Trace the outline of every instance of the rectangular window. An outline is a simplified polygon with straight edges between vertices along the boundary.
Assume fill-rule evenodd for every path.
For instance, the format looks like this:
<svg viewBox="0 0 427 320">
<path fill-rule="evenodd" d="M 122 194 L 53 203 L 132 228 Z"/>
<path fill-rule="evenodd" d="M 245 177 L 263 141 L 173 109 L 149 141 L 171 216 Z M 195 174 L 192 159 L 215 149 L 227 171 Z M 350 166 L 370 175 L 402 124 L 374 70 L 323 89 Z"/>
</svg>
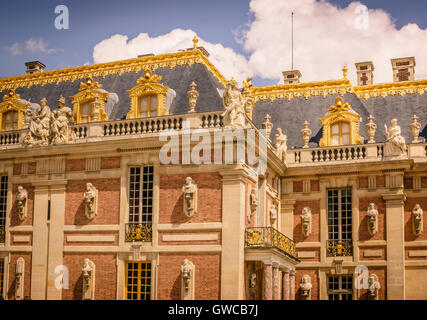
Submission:
<svg viewBox="0 0 427 320">
<path fill-rule="evenodd" d="M 152 278 L 151 262 L 144 261 L 146 262 L 128 262 L 126 268 L 126 300 L 151 300 L 151 288 Z"/>
<path fill-rule="evenodd" d="M 3 113 L 3 117 L 2 130 L 5 131 L 17 130 L 18 128 L 18 112 L 13 110 Z"/>
<path fill-rule="evenodd" d="M 6 219 L 7 199 L 8 180 L 8 176 L 2 176 L 0 180 L 0 243 L 4 243 L 5 241 L 5 231 Z"/>
<path fill-rule="evenodd" d="M 342 276 L 328 276 L 328 300 L 352 300 L 353 286 L 353 277 L 350 275 L 346 275 Z"/>
<path fill-rule="evenodd" d="M 81 123 L 87 123 L 91 121 L 91 106 L 93 101 L 88 101 L 80 105 L 80 119 Z"/>
<path fill-rule="evenodd" d="M 154 168 L 153 166 L 146 166 L 142 167 L 131 167 L 129 176 L 130 180 L 129 189 L 129 223 L 127 224 L 126 237 L 126 241 L 151 241 L 152 220 L 153 206 Z"/>
<path fill-rule="evenodd" d="M 327 191 L 328 195 L 328 233 L 327 256 L 352 256 L 352 188 L 345 188 L 343 189 L 330 189 Z"/>
<path fill-rule="evenodd" d="M 157 99 L 157 95 L 145 95 L 147 96 L 142 96 L 139 101 L 139 115 L 141 118 L 146 117 L 153 117 L 157 116 L 158 103 Z"/>
</svg>

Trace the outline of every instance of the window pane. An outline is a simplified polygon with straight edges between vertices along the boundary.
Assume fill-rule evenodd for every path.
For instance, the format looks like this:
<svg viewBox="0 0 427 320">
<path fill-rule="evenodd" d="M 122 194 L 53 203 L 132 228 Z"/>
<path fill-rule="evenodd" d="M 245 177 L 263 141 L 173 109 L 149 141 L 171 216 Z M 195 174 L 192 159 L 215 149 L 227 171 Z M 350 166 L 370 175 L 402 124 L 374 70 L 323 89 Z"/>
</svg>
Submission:
<svg viewBox="0 0 427 320">
<path fill-rule="evenodd" d="M 157 96 L 155 95 L 151 95 L 150 98 L 151 102 L 150 100 L 150 108 L 152 111 L 157 110 Z"/>
<path fill-rule="evenodd" d="M 332 144 L 333 146 L 338 145 L 339 145 L 339 136 L 337 135 L 333 135 L 332 138 Z"/>
<path fill-rule="evenodd" d="M 349 123 L 347 122 L 342 122 L 342 133 L 349 133 L 350 129 L 349 131 Z"/>
<path fill-rule="evenodd" d="M 350 138 L 349 134 L 343 134 L 342 137 L 342 143 L 343 145 L 351 143 L 350 142 Z"/>
<path fill-rule="evenodd" d="M 331 126 L 331 130 L 332 134 L 338 134 L 339 132 L 339 123 L 337 123 Z"/>
</svg>

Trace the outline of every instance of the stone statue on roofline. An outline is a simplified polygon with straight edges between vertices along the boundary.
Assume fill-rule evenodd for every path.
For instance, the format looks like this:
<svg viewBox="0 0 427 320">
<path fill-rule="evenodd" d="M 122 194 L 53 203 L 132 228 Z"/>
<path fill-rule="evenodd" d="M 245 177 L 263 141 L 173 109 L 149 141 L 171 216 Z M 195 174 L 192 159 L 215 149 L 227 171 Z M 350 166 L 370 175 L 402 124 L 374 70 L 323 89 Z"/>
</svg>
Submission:
<svg viewBox="0 0 427 320">
<path fill-rule="evenodd" d="M 29 119 L 29 129 L 28 133 L 24 136 L 23 140 L 23 144 L 27 146 L 45 146 L 49 144 L 50 130 L 50 126 L 51 112 L 49 106 L 47 105 L 47 101 L 44 97 L 40 102 L 40 108 L 35 110 L 28 108 L 26 112 L 27 116 Z"/>
<path fill-rule="evenodd" d="M 246 128 L 246 122 L 245 113 L 246 115 L 245 106 L 245 102 L 243 97 L 241 93 L 237 87 L 237 82 L 233 79 L 227 82 L 226 88 L 223 97 L 223 103 L 225 110 L 222 115 L 227 128 L 233 129 L 238 128 Z"/>
<path fill-rule="evenodd" d="M 51 127 L 50 125 L 51 133 L 51 144 L 62 144 L 72 142 L 74 142 L 76 137 L 74 131 L 69 127 L 73 122 L 73 113 L 71 109 L 65 105 L 65 99 L 62 95 L 58 101 L 58 108 L 51 113 Z"/>
<path fill-rule="evenodd" d="M 397 119 L 391 119 L 391 127 L 387 128 L 386 124 L 384 125 L 385 129 L 386 141 L 384 145 L 384 157 L 399 157 L 406 156 L 406 152 L 407 146 L 406 148 L 405 138 L 401 134 L 401 128 L 397 124 Z"/>
</svg>

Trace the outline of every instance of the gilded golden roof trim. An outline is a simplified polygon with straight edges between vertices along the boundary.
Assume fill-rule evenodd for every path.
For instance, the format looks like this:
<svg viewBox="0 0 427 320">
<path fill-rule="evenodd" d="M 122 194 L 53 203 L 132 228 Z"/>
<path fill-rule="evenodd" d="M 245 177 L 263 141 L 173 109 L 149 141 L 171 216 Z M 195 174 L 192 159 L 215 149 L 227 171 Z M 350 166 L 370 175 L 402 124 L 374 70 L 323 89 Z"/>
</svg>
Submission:
<svg viewBox="0 0 427 320">
<path fill-rule="evenodd" d="M 337 80 L 317 82 L 278 85 L 263 87 L 252 87 L 251 94 L 255 103 L 261 100 L 268 100 L 273 101 L 276 99 L 283 99 L 287 98 L 289 100 L 299 97 L 304 97 L 307 99 L 311 96 L 323 96 L 339 94 L 342 95 L 353 91 L 351 83 L 348 79 L 340 79 L 342 80 Z"/>
<path fill-rule="evenodd" d="M 398 95 L 402 96 L 406 94 L 417 94 L 421 95 L 427 92 L 427 80 L 418 80 L 414 81 L 396 82 L 381 84 L 377 84 L 366 86 L 360 86 L 354 87 L 354 91 L 359 98 L 369 99 L 370 98 L 381 97 L 385 98 L 386 96 L 393 95 Z"/>
<path fill-rule="evenodd" d="M 154 56 L 137 58 L 119 61 L 64 69 L 11 77 L 0 79 L 0 91 L 8 89 L 15 89 L 21 87 L 25 87 L 29 88 L 38 85 L 42 86 L 53 83 L 58 84 L 65 81 L 74 81 L 91 77 L 105 77 L 109 75 L 122 75 L 123 73 L 134 72 L 136 73 L 146 69 L 150 69 L 154 71 L 159 68 L 164 68 L 168 67 L 172 70 L 175 66 L 186 65 L 192 66 L 195 63 L 204 64 L 224 86 L 226 84 L 226 80 L 223 75 L 219 72 L 200 50 L 197 49 L 180 52 Z"/>
</svg>

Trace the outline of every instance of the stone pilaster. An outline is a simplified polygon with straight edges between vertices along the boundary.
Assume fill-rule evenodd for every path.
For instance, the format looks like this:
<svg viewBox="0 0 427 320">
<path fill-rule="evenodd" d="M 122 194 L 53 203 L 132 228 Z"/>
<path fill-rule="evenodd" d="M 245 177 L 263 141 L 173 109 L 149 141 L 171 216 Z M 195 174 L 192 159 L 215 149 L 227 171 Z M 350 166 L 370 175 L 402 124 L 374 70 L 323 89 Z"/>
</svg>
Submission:
<svg viewBox="0 0 427 320">
<path fill-rule="evenodd" d="M 273 269 L 271 264 L 265 264 L 264 262 L 263 279 L 263 300 L 272 300 L 272 288 L 273 290 L 272 283 L 272 273 L 273 273 L 272 269 Z"/>
<path fill-rule="evenodd" d="M 273 263 L 273 267 L 272 284 L 272 291 L 273 289 L 272 298 L 274 300 L 279 300 L 280 296 L 279 298 L 280 291 L 279 293 L 280 288 L 279 277 L 279 266 L 277 263 Z"/>
<path fill-rule="evenodd" d="M 295 271 L 293 270 L 291 270 L 289 274 L 290 276 L 290 300 L 295 300 Z"/>
<path fill-rule="evenodd" d="M 221 270 L 221 300 L 239 300 L 244 298 L 245 279 L 244 276 L 244 241 L 245 219 L 245 170 L 233 168 L 229 170 L 224 170 L 220 172 L 223 178 L 222 203 L 223 216 L 222 239 Z"/>
<path fill-rule="evenodd" d="M 404 225 L 404 202 L 407 196 L 403 193 L 397 193 L 395 194 L 383 194 L 382 196 L 386 203 L 386 223 L 387 245 L 387 280 L 386 295 L 388 300 L 398 300 L 405 299 L 405 260 Z"/>
</svg>

